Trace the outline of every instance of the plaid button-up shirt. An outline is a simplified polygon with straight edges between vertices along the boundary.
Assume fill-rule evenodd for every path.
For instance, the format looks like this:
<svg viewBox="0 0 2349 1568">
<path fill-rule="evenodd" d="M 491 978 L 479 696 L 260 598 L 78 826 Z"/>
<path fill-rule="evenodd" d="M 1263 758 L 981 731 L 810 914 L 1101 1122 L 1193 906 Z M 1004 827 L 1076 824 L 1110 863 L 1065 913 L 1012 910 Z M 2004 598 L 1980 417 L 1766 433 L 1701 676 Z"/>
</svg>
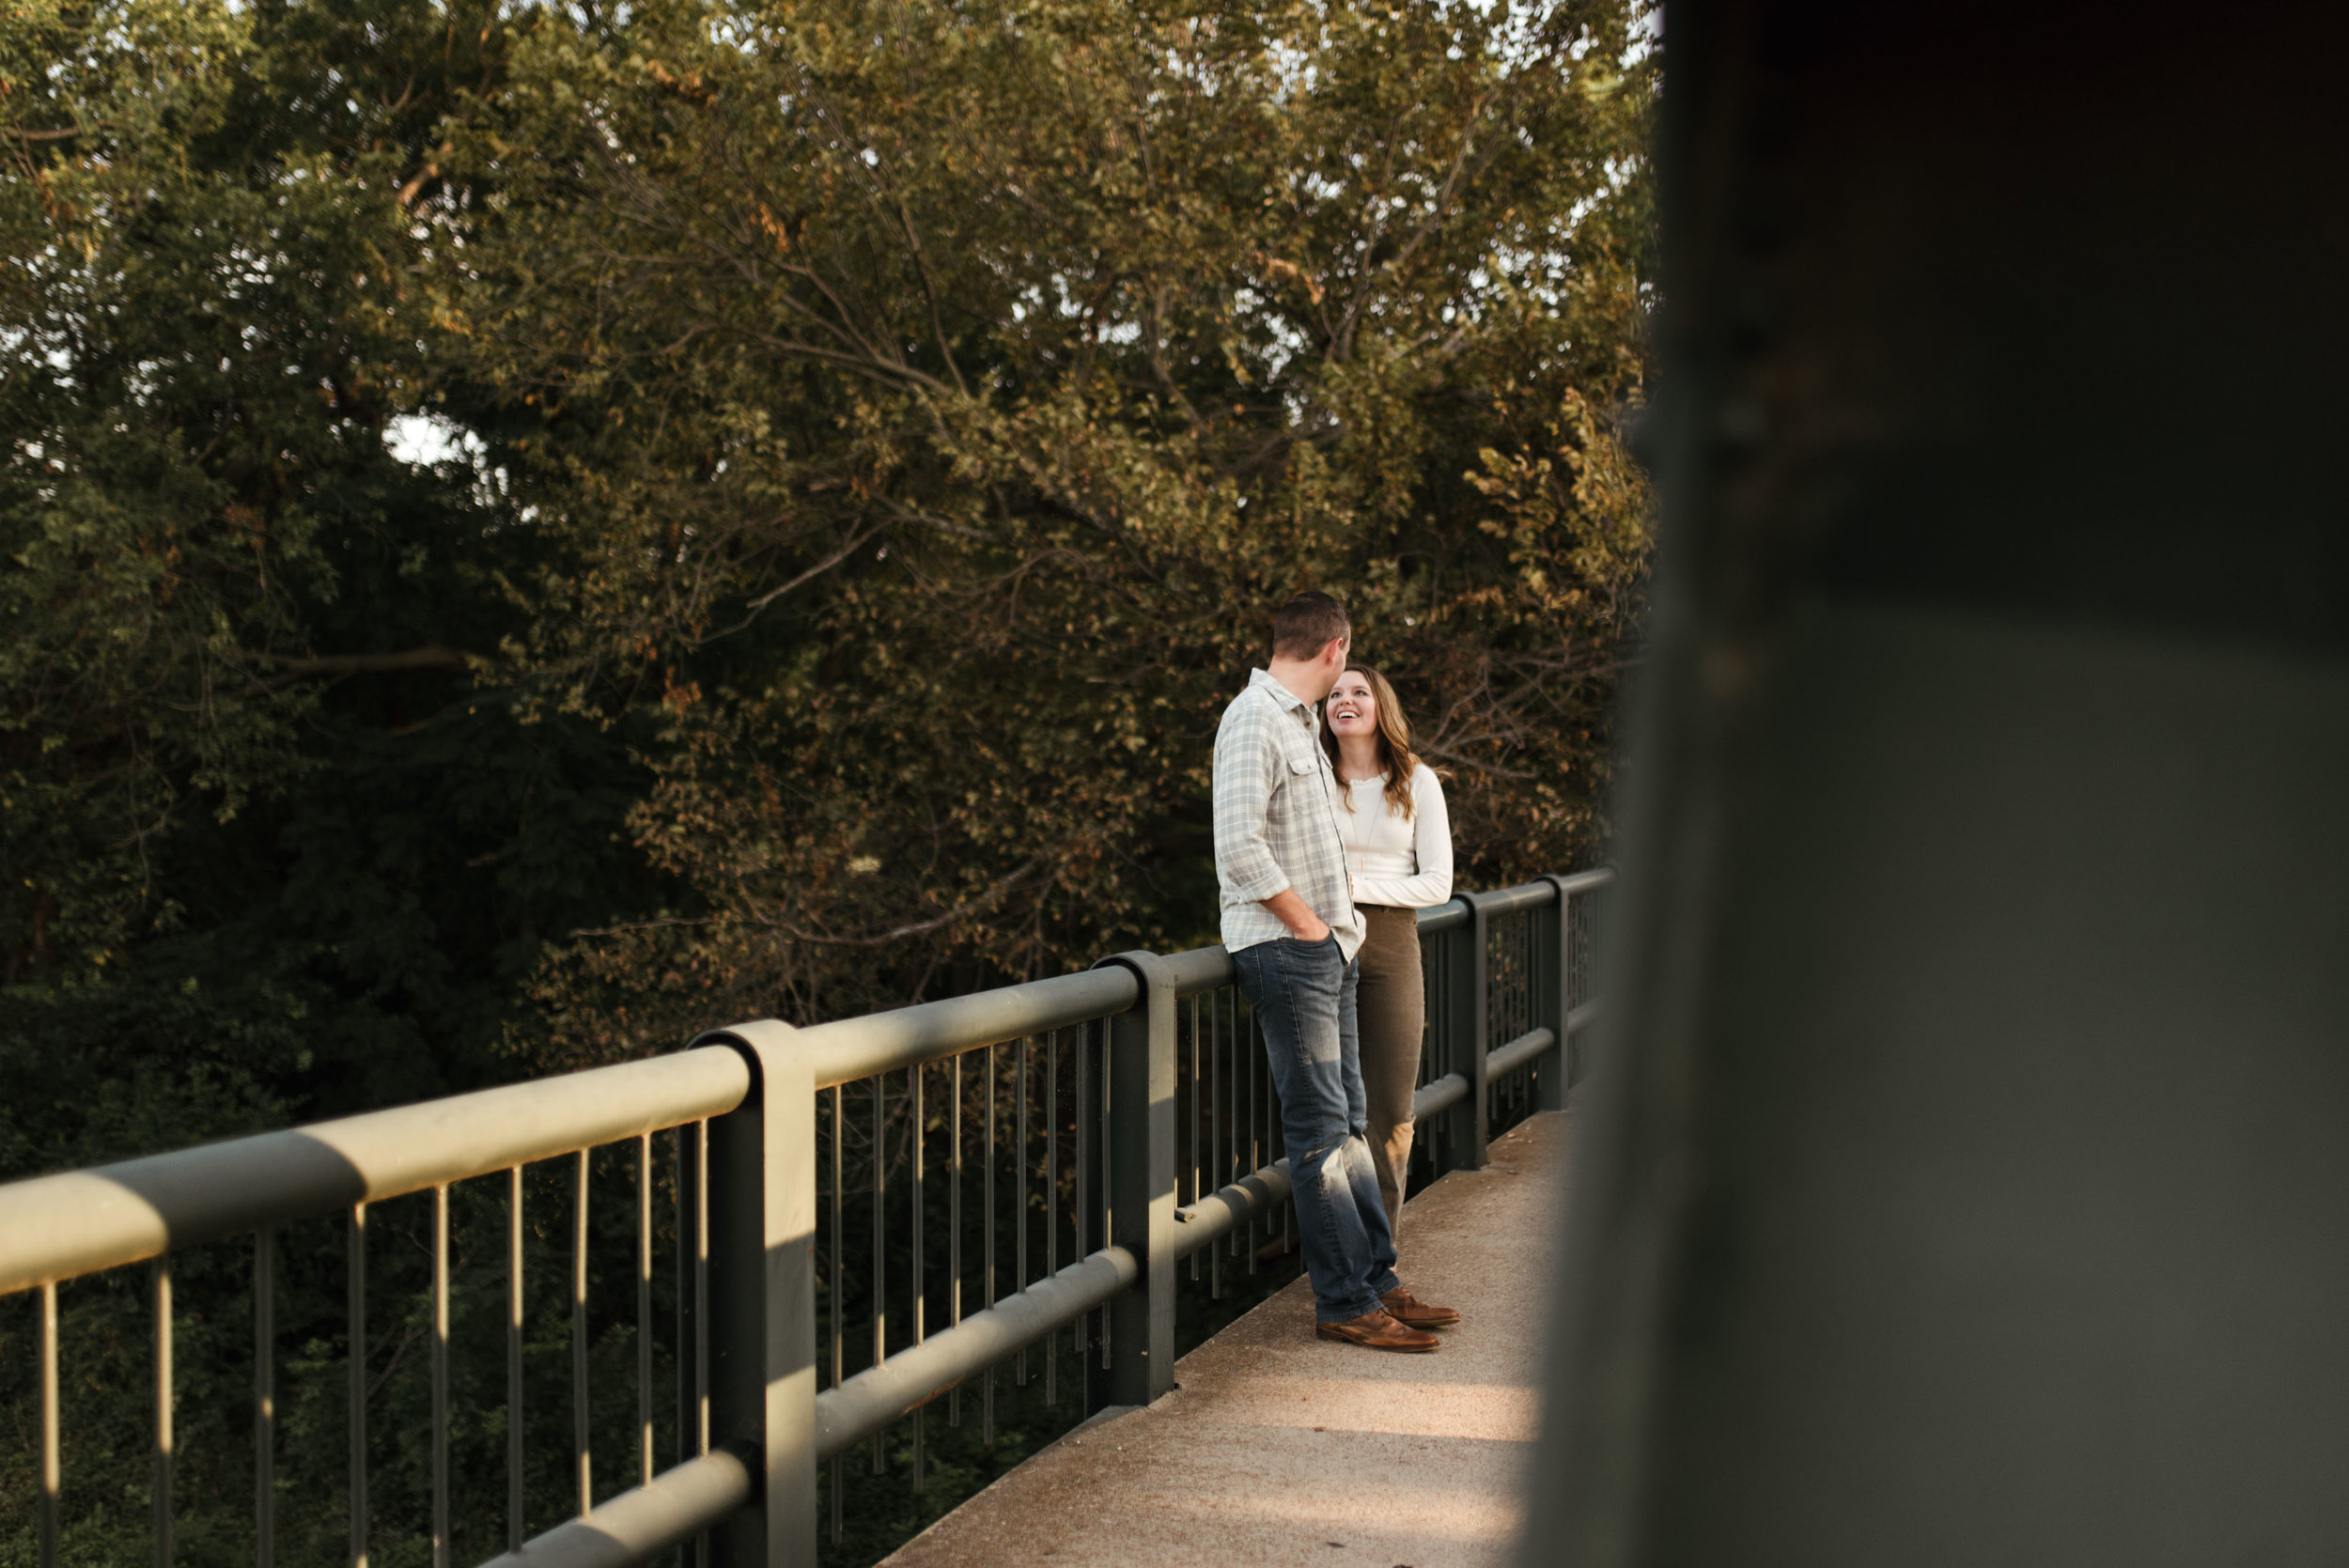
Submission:
<svg viewBox="0 0 2349 1568">
<path fill-rule="evenodd" d="M 1348 960 L 1359 951 L 1366 928 L 1353 900 L 1337 819 L 1337 783 L 1318 737 L 1318 711 L 1261 669 L 1255 669 L 1247 689 L 1231 702 L 1222 717 L 1213 753 L 1214 845 L 1221 897 L 1221 936 L 1226 950 L 1235 951 L 1291 934 L 1262 902 L 1292 888 L 1332 930 Z"/>
</svg>

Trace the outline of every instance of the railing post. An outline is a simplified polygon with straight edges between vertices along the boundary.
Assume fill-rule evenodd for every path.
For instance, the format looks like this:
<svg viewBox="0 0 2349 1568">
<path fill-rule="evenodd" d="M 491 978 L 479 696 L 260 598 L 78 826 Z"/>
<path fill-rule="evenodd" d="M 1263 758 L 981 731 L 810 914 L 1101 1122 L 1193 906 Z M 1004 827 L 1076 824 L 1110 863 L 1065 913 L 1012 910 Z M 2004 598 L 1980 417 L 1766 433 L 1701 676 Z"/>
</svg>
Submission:
<svg viewBox="0 0 2349 1568">
<path fill-rule="evenodd" d="M 1446 1070 L 1462 1075 L 1468 1091 L 1447 1116 L 1446 1141 L 1451 1167 L 1476 1171 L 1486 1165 L 1487 1145 L 1488 952 L 1489 919 L 1481 894 L 1462 893 L 1455 896 L 1469 907 L 1470 920 L 1443 935 Z"/>
<path fill-rule="evenodd" d="M 1567 892 L 1564 877 L 1548 874 L 1536 879 L 1550 883 L 1556 894 L 1554 904 L 1535 913 L 1535 1023 L 1552 1030 L 1558 1042 L 1553 1054 L 1538 1063 L 1534 1074 L 1536 1109 L 1546 1110 L 1563 1110 L 1575 1074 L 1574 1043 L 1568 1031 L 1573 1003 L 1571 957 L 1573 894 Z"/>
<path fill-rule="evenodd" d="M 695 1045 L 730 1045 L 750 1060 L 755 1083 L 742 1107 L 708 1123 L 709 1293 L 708 1332 L 712 1445 L 733 1445 L 753 1457 L 754 1493 L 750 1503 L 710 1532 L 710 1568 L 813 1568 L 817 1550 L 815 1401 L 817 1391 L 814 1255 L 816 1203 L 815 1085 L 807 1057 L 792 1045 L 792 1026 L 768 1019 L 705 1035 Z"/>
<path fill-rule="evenodd" d="M 1096 968 L 1117 966 L 1132 970 L 1141 991 L 1133 1007 L 1111 1019 L 1107 1112 L 1113 1129 L 1108 1182 L 1112 1244 L 1128 1250 L 1141 1265 L 1141 1280 L 1112 1299 L 1110 1308 L 1112 1362 L 1107 1393 L 1109 1405 L 1147 1405 L 1174 1387 L 1174 1295 L 1177 1270 L 1172 1260 L 1176 1201 L 1174 1073 L 1175 990 L 1162 957 L 1136 951 L 1103 959 Z"/>
</svg>

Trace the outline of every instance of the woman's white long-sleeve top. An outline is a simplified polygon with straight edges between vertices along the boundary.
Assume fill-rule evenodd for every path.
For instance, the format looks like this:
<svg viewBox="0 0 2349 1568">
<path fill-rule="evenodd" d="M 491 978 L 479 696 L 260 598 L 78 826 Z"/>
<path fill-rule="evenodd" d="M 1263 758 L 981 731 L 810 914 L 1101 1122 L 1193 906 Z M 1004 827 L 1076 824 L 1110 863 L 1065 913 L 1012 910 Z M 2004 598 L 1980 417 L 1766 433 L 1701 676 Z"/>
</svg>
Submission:
<svg viewBox="0 0 2349 1568">
<path fill-rule="evenodd" d="M 1440 784 L 1431 768 L 1418 764 L 1411 778 L 1412 815 L 1408 819 L 1392 810 L 1384 794 L 1386 775 L 1346 784 L 1349 799 L 1335 815 L 1357 904 L 1418 908 L 1442 904 L 1451 897 L 1454 864 L 1448 815 Z"/>
</svg>

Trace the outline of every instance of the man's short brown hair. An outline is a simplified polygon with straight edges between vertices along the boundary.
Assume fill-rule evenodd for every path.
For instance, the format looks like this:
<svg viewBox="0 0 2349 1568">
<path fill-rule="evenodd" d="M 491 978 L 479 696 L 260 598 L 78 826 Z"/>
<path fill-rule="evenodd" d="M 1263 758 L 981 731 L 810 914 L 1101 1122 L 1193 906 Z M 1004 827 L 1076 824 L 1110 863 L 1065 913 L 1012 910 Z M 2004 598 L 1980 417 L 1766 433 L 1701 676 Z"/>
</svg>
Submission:
<svg viewBox="0 0 2349 1568">
<path fill-rule="evenodd" d="M 1350 637 L 1350 619 L 1345 607 L 1333 597 L 1320 592 L 1304 592 L 1291 598 L 1276 613 L 1273 634 L 1273 652 L 1276 657 L 1302 660 L 1317 658 L 1331 640 Z"/>
</svg>

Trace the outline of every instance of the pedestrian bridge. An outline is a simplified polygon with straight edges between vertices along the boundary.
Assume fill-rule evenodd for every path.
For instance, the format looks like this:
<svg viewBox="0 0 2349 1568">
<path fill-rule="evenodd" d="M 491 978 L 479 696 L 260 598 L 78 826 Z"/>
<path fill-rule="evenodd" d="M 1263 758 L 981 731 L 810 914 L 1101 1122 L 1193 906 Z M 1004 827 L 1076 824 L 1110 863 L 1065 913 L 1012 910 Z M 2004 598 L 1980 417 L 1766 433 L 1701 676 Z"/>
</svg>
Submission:
<svg viewBox="0 0 2349 1568">
<path fill-rule="evenodd" d="M 1537 1427 L 1554 1259 L 1524 1239 L 1561 1233 L 1569 1115 L 1540 1111 L 1492 1141 L 1482 1170 L 1454 1170 L 1407 1202 L 1402 1237 L 1407 1281 L 1465 1314 L 1434 1356 L 1370 1353 L 1314 1337 L 1311 1290 L 1301 1278 L 1176 1363 L 1176 1389 L 1144 1409 L 1112 1408 L 1005 1476 L 887 1560 L 888 1568 L 954 1568 L 993 1562 L 1119 1563 L 1127 1568 L 1206 1568 L 1316 1561 L 1418 1568 L 1478 1568 L 1507 1560 L 1520 1525 L 1523 1473 Z"/>
<path fill-rule="evenodd" d="M 701 1568 L 813 1563 L 841 1539 L 848 1483 L 923 1487 L 948 1444 L 993 1443 L 1005 1389 L 1097 1417 L 903 1549 L 903 1562 L 985 1561 L 1014 1536 L 1073 1561 L 1295 1561 L 1299 1544 L 1422 1567 L 1489 1560 L 1515 1529 L 1516 1471 L 1535 1421 L 1531 1358 L 1554 1198 L 1578 1036 L 1594 1016 L 1594 955 L 1614 875 L 1605 869 L 1462 896 L 1421 914 L 1429 1025 L 1417 1101 L 1427 1185 L 1402 1227 L 1406 1280 L 1467 1313 L 1436 1356 L 1389 1357 L 1313 1339 L 1300 1281 L 1176 1364 L 1177 1307 L 1220 1296 L 1287 1234 L 1287 1173 L 1262 1045 L 1223 949 L 1116 955 L 1086 971 L 804 1029 L 768 1019 L 716 1031 L 672 1054 L 0 1187 L 0 1291 L 34 1298 L 33 1451 L 9 1461 L 36 1480 L 42 1568 L 122 1540 L 120 1452 L 78 1464 L 65 1398 L 146 1402 L 152 1560 L 172 1561 L 182 1469 L 217 1493 L 227 1435 L 250 1422 L 251 1556 L 271 1568 L 282 1539 L 346 1559 L 598 1567 L 680 1560 Z M 102 1353 L 124 1376 L 59 1375 Z"/>
</svg>

